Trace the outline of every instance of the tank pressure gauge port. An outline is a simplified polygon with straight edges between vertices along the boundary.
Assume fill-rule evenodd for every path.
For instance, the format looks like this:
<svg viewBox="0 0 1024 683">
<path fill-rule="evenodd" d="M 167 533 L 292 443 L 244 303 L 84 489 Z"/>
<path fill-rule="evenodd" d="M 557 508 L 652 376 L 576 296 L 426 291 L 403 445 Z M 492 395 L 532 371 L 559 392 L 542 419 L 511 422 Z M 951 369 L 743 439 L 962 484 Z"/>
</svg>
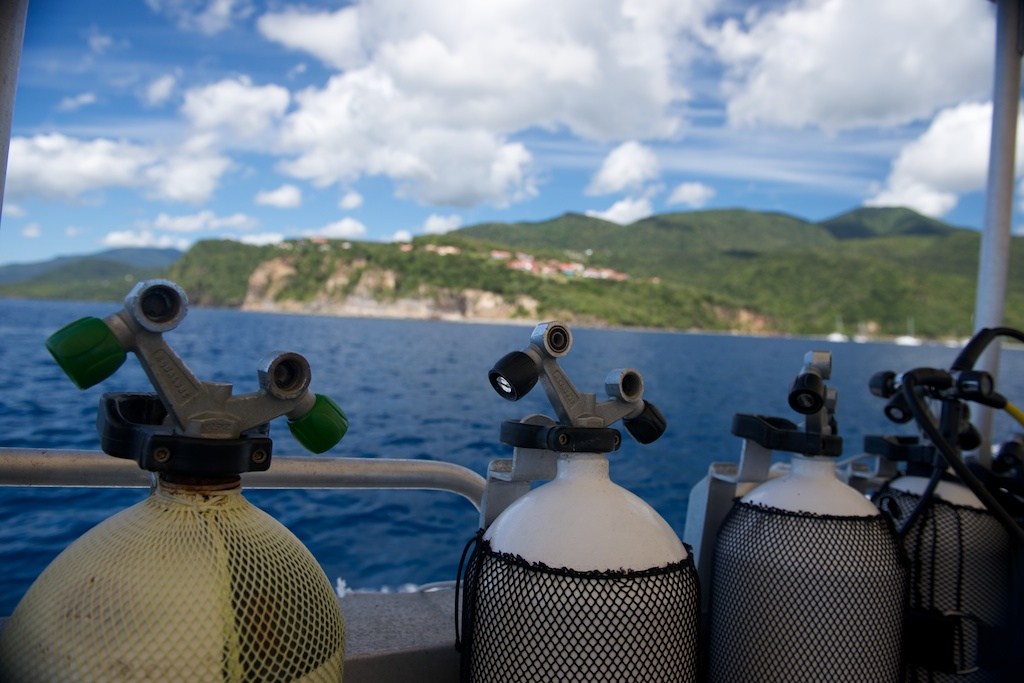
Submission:
<svg viewBox="0 0 1024 683">
<path fill-rule="evenodd" d="M 291 352 L 281 352 L 273 356 L 262 359 L 258 368 L 259 387 L 277 398 L 284 399 L 291 399 L 301 396 L 309 386 L 311 379 L 311 371 L 308 361 L 301 355 Z"/>
<path fill-rule="evenodd" d="M 608 375 L 605 381 L 606 394 L 610 397 L 630 402 L 640 401 L 644 391 L 644 385 L 642 377 L 636 370 L 630 368 L 614 370 Z"/>
<path fill-rule="evenodd" d="M 187 314 L 188 300 L 184 290 L 174 282 L 158 279 L 138 283 L 125 298 L 125 305 L 136 322 L 143 328 L 152 332 L 162 333 L 176 328 Z"/>
<path fill-rule="evenodd" d="M 538 347 L 551 357 L 558 357 L 565 356 L 571 349 L 573 341 L 571 332 L 567 326 L 557 321 L 538 324 L 533 331 L 530 338 L 531 345 Z"/>
</svg>

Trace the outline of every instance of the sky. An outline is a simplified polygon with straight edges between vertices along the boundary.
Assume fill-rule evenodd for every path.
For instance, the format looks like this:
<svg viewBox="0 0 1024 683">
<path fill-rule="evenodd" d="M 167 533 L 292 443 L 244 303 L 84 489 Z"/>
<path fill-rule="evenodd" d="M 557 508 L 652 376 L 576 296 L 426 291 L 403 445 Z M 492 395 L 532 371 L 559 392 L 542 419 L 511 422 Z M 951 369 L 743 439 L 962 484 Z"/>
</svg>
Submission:
<svg viewBox="0 0 1024 683">
<path fill-rule="evenodd" d="M 905 206 L 963 227 L 981 226 L 990 129 L 995 7 L 985 0 L 364 0 L 351 3 L 271 0 L 31 0 L 16 99 L 0 236 L 0 265 L 142 245 L 185 249 L 199 239 L 228 238 L 259 245 L 303 236 L 393 242 L 488 221 L 543 221 L 572 210 L 627 225 L 652 214 L 722 208 L 780 211 L 816 222 L 862 206 Z M 1012 220 L 1024 224 L 1019 199 Z"/>
</svg>

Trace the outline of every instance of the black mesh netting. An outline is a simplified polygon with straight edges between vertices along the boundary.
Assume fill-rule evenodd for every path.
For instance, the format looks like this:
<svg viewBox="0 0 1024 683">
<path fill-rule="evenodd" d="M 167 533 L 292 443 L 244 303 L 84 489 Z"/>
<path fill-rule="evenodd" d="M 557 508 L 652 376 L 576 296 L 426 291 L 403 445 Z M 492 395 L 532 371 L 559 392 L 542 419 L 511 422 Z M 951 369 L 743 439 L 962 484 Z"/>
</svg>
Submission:
<svg viewBox="0 0 1024 683">
<path fill-rule="evenodd" d="M 699 583 L 692 559 L 645 571 L 580 571 L 553 568 L 512 555 L 496 552 L 480 536 L 466 567 L 462 594 L 461 630 L 462 680 L 483 683 L 534 681 L 581 682 L 684 682 L 697 680 L 698 648 Z"/>
<path fill-rule="evenodd" d="M 1001 654 L 1000 639 L 1007 630 L 1011 600 L 1012 565 L 1009 536 L 993 515 L 984 510 L 955 505 L 933 498 L 904 536 L 904 547 L 910 559 L 910 576 L 908 634 L 908 681 L 979 683 L 1000 680 Z M 886 488 L 876 498 L 876 504 L 898 522 L 906 519 L 922 499 L 919 495 Z M 985 645 L 995 643 L 990 651 Z"/>
<path fill-rule="evenodd" d="M 853 683 L 895 681 L 900 680 L 906 582 L 906 565 L 889 521 L 881 515 L 870 517 L 839 517 L 795 512 L 737 502 L 721 527 L 715 552 L 712 587 L 708 677 L 715 682 L 748 682 L 813 683 L 845 681 Z"/>
</svg>

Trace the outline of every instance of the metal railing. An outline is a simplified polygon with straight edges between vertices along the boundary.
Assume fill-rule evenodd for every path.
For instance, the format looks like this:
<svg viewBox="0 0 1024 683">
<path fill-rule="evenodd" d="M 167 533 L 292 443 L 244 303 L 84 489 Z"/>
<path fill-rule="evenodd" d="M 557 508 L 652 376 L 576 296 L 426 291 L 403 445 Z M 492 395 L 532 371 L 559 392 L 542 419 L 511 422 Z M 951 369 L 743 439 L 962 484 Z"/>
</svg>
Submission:
<svg viewBox="0 0 1024 683">
<path fill-rule="evenodd" d="M 486 482 L 482 476 L 463 466 L 440 461 L 374 458 L 275 456 L 270 471 L 242 474 L 242 483 L 245 488 L 411 489 L 448 491 L 466 497 L 479 511 L 483 505 Z M 150 487 L 153 474 L 139 468 L 134 461 L 116 458 L 99 451 L 0 448 L 0 486 L 90 487 L 121 488 Z"/>
</svg>

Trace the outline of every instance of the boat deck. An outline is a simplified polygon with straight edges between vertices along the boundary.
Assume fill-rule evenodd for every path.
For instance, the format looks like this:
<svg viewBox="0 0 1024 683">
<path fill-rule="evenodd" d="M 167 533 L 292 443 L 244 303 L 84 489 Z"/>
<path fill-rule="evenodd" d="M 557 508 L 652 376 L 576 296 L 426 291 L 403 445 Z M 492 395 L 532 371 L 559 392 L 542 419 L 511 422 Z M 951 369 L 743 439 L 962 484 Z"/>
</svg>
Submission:
<svg viewBox="0 0 1024 683">
<path fill-rule="evenodd" d="M 410 593 L 358 593 L 345 596 L 340 602 L 346 625 L 346 650 L 344 672 L 344 683 L 394 683 L 414 680 L 423 683 L 437 683 L 457 681 L 459 677 L 459 656 L 455 649 L 454 594 L 452 590 Z"/>
<path fill-rule="evenodd" d="M 454 646 L 454 592 L 449 590 L 409 593 L 353 593 L 339 600 L 346 624 L 346 649 L 344 671 L 344 683 L 402 683 L 413 680 L 423 683 L 450 683 L 459 679 L 459 657 Z M 0 617 L 0 632 L 6 624 L 7 617 Z"/>
</svg>

